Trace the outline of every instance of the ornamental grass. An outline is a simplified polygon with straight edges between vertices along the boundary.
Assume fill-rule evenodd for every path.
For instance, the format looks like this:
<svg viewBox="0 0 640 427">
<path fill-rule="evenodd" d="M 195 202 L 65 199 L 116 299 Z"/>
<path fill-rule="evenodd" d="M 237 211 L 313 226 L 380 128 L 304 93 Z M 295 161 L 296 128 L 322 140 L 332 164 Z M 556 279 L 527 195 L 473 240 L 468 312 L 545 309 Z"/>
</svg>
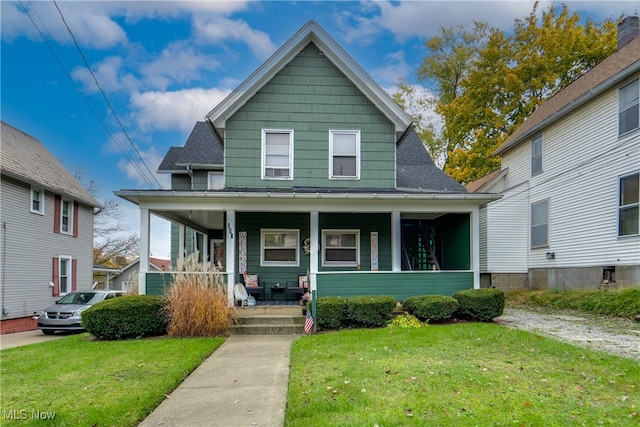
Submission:
<svg viewBox="0 0 640 427">
<path fill-rule="evenodd" d="M 168 319 L 168 332 L 169 336 L 180 338 L 187 337 L 204 337 L 225 336 L 227 327 L 235 320 L 235 310 L 229 303 L 224 275 L 216 268 L 211 268 L 209 264 L 199 262 L 197 253 L 186 257 L 178 262 L 176 270 L 173 274 L 173 284 L 168 288 L 166 293 L 167 299 L 166 312 Z"/>
</svg>

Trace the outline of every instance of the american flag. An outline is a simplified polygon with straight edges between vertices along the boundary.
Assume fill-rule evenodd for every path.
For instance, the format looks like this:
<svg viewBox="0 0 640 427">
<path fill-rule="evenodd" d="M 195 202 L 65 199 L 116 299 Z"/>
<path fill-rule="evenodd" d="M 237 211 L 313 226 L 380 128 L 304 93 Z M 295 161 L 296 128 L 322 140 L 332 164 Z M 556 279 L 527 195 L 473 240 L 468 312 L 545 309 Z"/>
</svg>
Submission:
<svg viewBox="0 0 640 427">
<path fill-rule="evenodd" d="M 312 330 L 313 328 L 314 322 L 313 318 L 311 314 L 311 310 L 307 310 L 307 315 L 305 320 L 304 329 L 305 333 L 309 334 Z"/>
</svg>

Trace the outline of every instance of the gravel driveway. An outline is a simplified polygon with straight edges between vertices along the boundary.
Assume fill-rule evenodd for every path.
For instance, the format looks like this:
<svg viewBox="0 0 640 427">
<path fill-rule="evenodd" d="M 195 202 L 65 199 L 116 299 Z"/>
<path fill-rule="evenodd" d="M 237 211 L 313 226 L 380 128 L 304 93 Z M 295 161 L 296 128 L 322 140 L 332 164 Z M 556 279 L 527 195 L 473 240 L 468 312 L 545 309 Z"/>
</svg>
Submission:
<svg viewBox="0 0 640 427">
<path fill-rule="evenodd" d="M 628 320 L 587 316 L 568 312 L 560 312 L 546 313 L 514 308 L 505 308 L 503 315 L 496 319 L 496 323 L 509 327 L 530 331 L 558 339 L 565 342 L 588 348 L 602 351 L 619 356 L 640 360 L 640 323 Z"/>
</svg>

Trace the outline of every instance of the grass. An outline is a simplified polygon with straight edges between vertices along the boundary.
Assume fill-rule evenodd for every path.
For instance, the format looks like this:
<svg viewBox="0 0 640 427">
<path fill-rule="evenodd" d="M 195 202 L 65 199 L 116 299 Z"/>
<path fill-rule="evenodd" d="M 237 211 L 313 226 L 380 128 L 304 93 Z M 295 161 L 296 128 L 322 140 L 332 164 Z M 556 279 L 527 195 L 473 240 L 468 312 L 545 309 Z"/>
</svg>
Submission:
<svg viewBox="0 0 640 427">
<path fill-rule="evenodd" d="M 43 343 L 3 350 L 0 352 L 1 364 L 1 413 L 0 424 L 8 423 L 10 419 L 26 418 L 21 425 L 42 425 L 44 421 L 36 419 L 39 413 L 41 417 L 55 416 L 46 424 L 60 426 L 135 426 L 142 420 L 190 373 L 223 342 L 224 338 L 168 339 L 162 338 L 122 341 L 94 341 L 89 334 L 78 334 Z"/>
<path fill-rule="evenodd" d="M 404 426 L 515 425 L 519 426 L 640 425 L 640 369 L 638 362 L 572 346 L 527 332 L 509 329 L 490 323 L 462 323 L 443 325 L 430 325 L 420 328 L 394 329 L 348 330 L 303 337 L 293 343 L 286 426 Z"/>
</svg>

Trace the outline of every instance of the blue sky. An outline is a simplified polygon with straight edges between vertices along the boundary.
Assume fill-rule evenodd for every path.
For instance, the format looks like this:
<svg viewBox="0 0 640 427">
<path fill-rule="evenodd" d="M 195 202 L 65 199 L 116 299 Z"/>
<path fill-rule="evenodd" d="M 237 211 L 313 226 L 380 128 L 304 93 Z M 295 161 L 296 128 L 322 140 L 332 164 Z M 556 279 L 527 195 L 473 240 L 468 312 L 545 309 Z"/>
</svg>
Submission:
<svg viewBox="0 0 640 427">
<path fill-rule="evenodd" d="M 415 76 L 425 54 L 424 42 L 448 25 L 471 25 L 473 20 L 482 20 L 506 31 L 512 28 L 514 19 L 525 18 L 533 8 L 534 1 L 297 1 L 291 2 L 221 1 L 56 1 L 7 1 L 1 0 L 1 116 L 3 121 L 38 139 L 71 171 L 80 169 L 102 189 L 98 199 L 114 198 L 112 192 L 121 189 L 169 188 L 169 177 L 154 173 L 170 146 L 182 146 L 193 126 L 311 18 L 316 20 L 380 85 L 391 93 L 400 79 L 415 85 L 417 90 L 428 93 L 429 88 L 420 85 Z M 639 13 L 638 1 L 603 1 L 565 1 L 571 10 L 595 21 Z M 152 224 L 152 255 L 168 256 L 167 226 L 155 220 Z M 131 232 L 138 233 L 139 217 L 137 207 L 121 199 L 120 204 Z M 84 62 L 89 64 L 106 98 L 99 91 Z M 551 3 L 542 1 L 538 10 L 545 10 Z"/>
</svg>

